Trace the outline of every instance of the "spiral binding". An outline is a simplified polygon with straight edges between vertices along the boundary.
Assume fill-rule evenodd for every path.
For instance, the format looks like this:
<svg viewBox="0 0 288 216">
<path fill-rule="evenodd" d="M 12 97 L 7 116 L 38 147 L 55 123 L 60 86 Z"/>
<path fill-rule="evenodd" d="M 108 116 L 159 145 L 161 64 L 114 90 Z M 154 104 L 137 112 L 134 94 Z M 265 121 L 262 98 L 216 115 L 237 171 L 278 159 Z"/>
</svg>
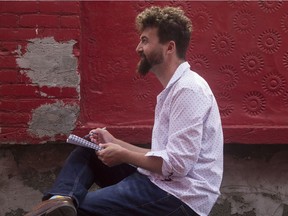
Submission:
<svg viewBox="0 0 288 216">
<path fill-rule="evenodd" d="M 93 149 L 97 151 L 101 150 L 101 147 L 98 145 L 94 143 L 90 142 L 89 141 L 77 136 L 73 134 L 70 134 L 67 139 L 67 143 L 68 143 L 80 146 L 89 148 Z"/>
</svg>

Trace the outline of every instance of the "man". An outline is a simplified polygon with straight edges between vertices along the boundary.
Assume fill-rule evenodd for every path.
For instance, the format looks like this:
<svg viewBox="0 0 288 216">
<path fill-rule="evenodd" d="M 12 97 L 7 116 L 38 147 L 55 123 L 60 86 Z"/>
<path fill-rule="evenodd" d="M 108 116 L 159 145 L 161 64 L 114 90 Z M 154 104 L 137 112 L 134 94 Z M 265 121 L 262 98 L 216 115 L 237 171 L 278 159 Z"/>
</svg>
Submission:
<svg viewBox="0 0 288 216">
<path fill-rule="evenodd" d="M 103 149 L 95 153 L 94 150 L 79 147 L 74 150 L 67 160 L 54 185 L 44 196 L 44 201 L 26 216 L 44 215 L 55 216 L 62 215 L 66 216 L 81 215 L 112 215 L 138 216 L 143 215 L 160 216 L 167 215 L 171 216 L 190 215 L 208 215 L 218 196 L 223 173 L 223 137 L 220 117 L 216 101 L 207 83 L 198 75 L 190 70 L 190 66 L 185 60 L 185 55 L 189 44 L 192 26 L 190 21 L 179 8 L 167 7 L 151 7 L 139 14 L 136 19 L 136 25 L 140 35 L 140 41 L 136 49 L 141 59 L 138 65 L 138 72 L 143 75 L 152 71 L 164 87 L 163 91 L 158 95 L 152 136 L 151 149 L 144 149 L 127 143 L 116 138 L 105 129 L 95 129 L 90 132 L 90 138 L 92 142 L 98 143 Z M 102 188 L 92 192 L 87 191 L 95 181 Z"/>
</svg>

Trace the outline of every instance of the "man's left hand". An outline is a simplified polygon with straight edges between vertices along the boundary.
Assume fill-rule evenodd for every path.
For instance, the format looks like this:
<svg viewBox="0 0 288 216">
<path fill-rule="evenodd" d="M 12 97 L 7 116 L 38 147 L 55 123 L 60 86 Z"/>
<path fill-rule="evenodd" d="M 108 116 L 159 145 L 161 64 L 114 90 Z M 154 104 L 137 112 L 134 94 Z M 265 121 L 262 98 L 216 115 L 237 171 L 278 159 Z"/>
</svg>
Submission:
<svg viewBox="0 0 288 216">
<path fill-rule="evenodd" d="M 96 153 L 99 159 L 100 160 L 106 165 L 110 167 L 124 163 L 124 158 L 123 154 L 126 149 L 117 144 L 111 143 L 106 143 L 104 144 L 99 144 L 102 149 L 103 150 L 101 150 L 97 152 Z"/>
</svg>

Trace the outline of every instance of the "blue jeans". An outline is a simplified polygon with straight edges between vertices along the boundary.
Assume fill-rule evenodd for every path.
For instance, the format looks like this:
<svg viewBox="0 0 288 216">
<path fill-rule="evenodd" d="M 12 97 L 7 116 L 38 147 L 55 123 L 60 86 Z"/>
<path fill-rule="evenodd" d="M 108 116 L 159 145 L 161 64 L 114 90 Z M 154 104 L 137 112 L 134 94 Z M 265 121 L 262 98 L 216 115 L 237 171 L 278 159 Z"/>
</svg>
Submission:
<svg viewBox="0 0 288 216">
<path fill-rule="evenodd" d="M 52 188 L 44 195 L 43 200 L 49 199 L 52 195 L 61 195 L 73 197 L 76 206 L 78 210 L 78 215 L 85 216 L 99 216 L 97 215 L 118 216 L 122 215 L 129 216 L 156 216 L 154 215 L 163 216 L 193 216 L 197 214 L 184 203 L 172 195 L 164 191 L 151 182 L 148 177 L 139 173 L 136 168 L 126 164 L 113 167 L 109 167 L 103 164 L 96 156 L 94 150 L 80 147 L 77 147 L 70 155 L 67 159 Z M 102 188 L 93 191 L 87 191 L 95 183 Z"/>
</svg>

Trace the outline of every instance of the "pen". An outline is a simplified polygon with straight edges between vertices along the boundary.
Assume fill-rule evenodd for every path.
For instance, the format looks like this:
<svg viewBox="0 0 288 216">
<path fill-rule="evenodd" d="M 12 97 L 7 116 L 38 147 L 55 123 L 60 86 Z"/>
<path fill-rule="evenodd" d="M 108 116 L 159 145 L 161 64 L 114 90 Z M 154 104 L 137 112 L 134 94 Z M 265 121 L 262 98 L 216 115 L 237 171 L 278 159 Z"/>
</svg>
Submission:
<svg viewBox="0 0 288 216">
<path fill-rule="evenodd" d="M 96 134 L 93 132 L 91 133 L 89 133 L 82 138 L 87 139 L 93 134 Z M 104 130 L 106 130 L 106 127 L 101 128 Z"/>
</svg>

